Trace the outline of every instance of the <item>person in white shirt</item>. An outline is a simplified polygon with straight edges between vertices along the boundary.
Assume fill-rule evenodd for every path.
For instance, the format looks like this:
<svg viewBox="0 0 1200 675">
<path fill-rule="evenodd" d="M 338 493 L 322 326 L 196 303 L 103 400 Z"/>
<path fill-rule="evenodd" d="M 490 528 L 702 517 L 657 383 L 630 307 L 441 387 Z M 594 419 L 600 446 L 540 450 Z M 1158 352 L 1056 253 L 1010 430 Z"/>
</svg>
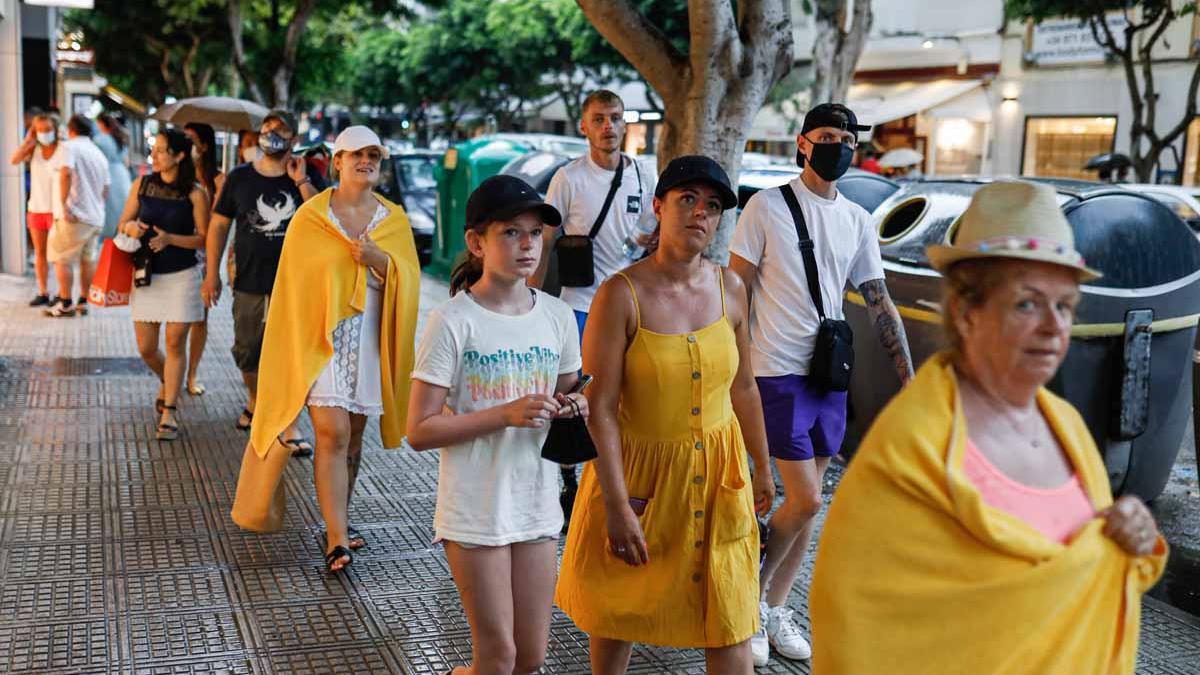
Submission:
<svg viewBox="0 0 1200 675">
<path fill-rule="evenodd" d="M 546 228 L 539 264 L 528 285 L 542 289 L 551 254 L 560 235 L 589 236 L 603 212 L 599 227 L 592 239 L 594 283 L 588 286 L 575 287 L 564 284 L 559 297 L 573 310 L 579 333 L 582 337 L 592 301 L 601 284 L 611 276 L 637 260 L 642 252 L 640 245 L 633 250 L 626 246 L 627 240 L 643 244 L 638 227 L 639 220 L 654 220 L 651 205 L 657 182 L 655 171 L 645 169 L 634 159 L 621 153 L 626 128 L 623 101 L 615 92 L 603 89 L 592 92 L 584 99 L 581 109 L 580 131 L 588 140 L 589 152 L 560 168 L 553 176 L 545 200 L 562 214 L 562 227 L 557 230 Z M 577 486 L 574 467 L 563 467 L 562 474 L 564 486 L 561 502 L 569 522 Z M 622 172 L 611 201 L 607 199 L 620 166 Z M 569 273 L 560 263 L 559 280 L 568 281 Z"/>
<path fill-rule="evenodd" d="M 91 121 L 81 115 L 73 115 L 68 122 L 68 137 L 58 164 L 58 197 L 53 204 L 54 221 L 48 238 L 47 259 L 54 264 L 59 296 L 57 300 L 45 313 L 50 316 L 59 317 L 87 314 L 87 294 L 94 270 L 95 242 L 105 220 L 105 203 L 111 179 L 107 158 L 91 139 L 93 130 Z M 72 306 L 70 295 L 73 282 L 73 266 L 77 261 L 79 265 L 80 294 L 77 307 Z"/>
<path fill-rule="evenodd" d="M 556 465 L 540 456 L 552 419 L 587 414 L 586 398 L 572 390 L 582 364 L 576 324 L 567 304 L 525 284 L 537 265 L 545 227 L 559 225 L 561 217 L 533 188 L 514 176 L 500 175 L 485 180 L 469 197 L 466 208 L 468 257 L 454 272 L 451 284 L 452 299 L 432 312 L 416 355 L 408 415 L 408 441 L 415 450 L 440 449 L 438 493 L 434 524 L 437 539 L 445 544 L 446 555 L 471 628 L 472 666 L 455 668 L 452 673 L 537 673 L 546 655 L 556 574 L 557 545 L 564 516 L 557 502 L 558 486 Z"/>
<path fill-rule="evenodd" d="M 55 167 L 61 159 L 63 145 L 59 140 L 59 122 L 57 117 L 46 113 L 38 113 L 33 118 L 24 141 L 9 161 L 14 165 L 30 161 L 30 190 L 27 205 L 27 224 L 35 255 L 35 271 L 38 293 L 28 305 L 34 307 L 49 305 L 48 280 L 47 239 L 53 223 L 53 207 L 59 187 Z M 69 298 L 69 288 L 66 292 Z"/>
<path fill-rule="evenodd" d="M 799 177 L 779 189 L 763 190 L 752 197 L 741 214 L 730 247 L 730 267 L 741 276 L 750 295 L 751 360 L 762 400 L 769 449 L 783 480 L 785 500 L 772 517 L 761 578 L 760 631 L 750 641 L 756 666 L 768 663 L 770 645 L 788 659 L 807 659 L 812 651 L 785 604 L 811 540 L 814 518 L 821 506 L 821 485 L 830 460 L 839 451 L 845 431 L 846 392 L 830 390 L 808 376 L 821 319 L 810 292 L 797 226 L 784 193 L 790 189 L 804 217 L 816 263 L 821 305 L 829 319 L 843 319 L 842 292 L 848 282 L 864 296 L 869 317 L 903 384 L 912 377 L 913 369 L 901 318 L 887 292 L 877 238 L 868 213 L 837 190 L 836 182 L 849 167 L 857 142 L 857 132 L 871 128 L 859 125 L 853 112 L 841 104 L 821 104 L 808 112 L 797 140 L 797 161 L 804 169 Z"/>
</svg>

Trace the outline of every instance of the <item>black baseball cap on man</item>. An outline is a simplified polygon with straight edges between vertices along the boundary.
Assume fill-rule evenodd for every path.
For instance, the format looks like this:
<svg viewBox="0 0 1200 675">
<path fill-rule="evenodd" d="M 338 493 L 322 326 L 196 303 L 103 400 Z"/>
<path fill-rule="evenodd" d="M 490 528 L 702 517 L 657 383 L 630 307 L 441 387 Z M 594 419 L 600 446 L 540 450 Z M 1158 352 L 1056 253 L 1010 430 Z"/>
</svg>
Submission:
<svg viewBox="0 0 1200 675">
<path fill-rule="evenodd" d="M 723 208 L 727 210 L 737 206 L 738 200 L 726 173 L 716 161 L 708 157 L 700 155 L 687 155 L 673 159 L 663 171 L 659 177 L 655 192 L 655 196 L 661 199 L 672 189 L 693 182 L 703 182 L 714 188 L 718 192 Z"/>
<path fill-rule="evenodd" d="M 470 230 L 491 222 L 508 220 L 522 213 L 532 211 L 537 212 L 545 225 L 558 226 L 562 221 L 561 215 L 556 208 L 544 202 L 534 188 L 524 181 L 514 176 L 500 174 L 486 179 L 470 194 L 466 206 L 466 229 Z"/>
<path fill-rule="evenodd" d="M 844 105 L 835 103 L 822 103 L 809 110 L 804 119 L 801 134 L 806 134 L 813 129 L 823 127 L 832 127 L 855 133 L 869 131 L 872 127 L 868 125 L 859 125 L 855 113 Z"/>
<path fill-rule="evenodd" d="M 294 116 L 288 111 L 281 109 L 275 109 L 270 111 L 264 117 L 260 126 L 272 120 L 276 120 L 287 126 L 289 132 L 294 134 L 298 131 Z"/>
</svg>

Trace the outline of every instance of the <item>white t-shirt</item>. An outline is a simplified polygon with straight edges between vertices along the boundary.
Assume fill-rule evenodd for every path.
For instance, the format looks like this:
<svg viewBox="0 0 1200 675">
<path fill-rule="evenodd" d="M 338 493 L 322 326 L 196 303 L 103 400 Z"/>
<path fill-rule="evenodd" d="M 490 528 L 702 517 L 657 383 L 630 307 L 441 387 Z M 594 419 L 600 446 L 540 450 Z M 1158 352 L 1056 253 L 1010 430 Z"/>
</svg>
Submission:
<svg viewBox="0 0 1200 675">
<path fill-rule="evenodd" d="M 602 226 L 593 242 L 595 285 L 586 288 L 563 287 L 560 296 L 573 310 L 588 313 L 591 302 L 600 285 L 613 274 L 634 262 L 623 253 L 623 243 L 634 232 L 642 211 L 650 209 L 658 176 L 635 159 L 626 157 L 621 184 L 615 194 Z M 591 159 L 590 154 L 585 154 L 560 168 L 553 176 L 546 195 L 546 202 L 557 208 L 563 217 L 562 235 L 588 235 L 603 205 L 616 172 L 602 168 Z"/>
<path fill-rule="evenodd" d="M 30 191 L 27 206 L 28 213 L 53 213 L 55 209 L 54 204 L 61 202 L 59 179 L 57 170 L 62 159 L 64 143 L 59 143 L 49 159 L 44 157 L 42 145 L 35 147 L 31 161 Z"/>
<path fill-rule="evenodd" d="M 754 375 L 763 377 L 792 374 L 807 375 L 820 323 L 819 316 L 811 298 L 795 225 L 780 188 L 761 190 L 751 198 L 742 212 L 731 241 L 730 251 L 758 267 L 750 315 L 751 352 Z M 842 319 L 843 291 L 848 281 L 855 288 L 868 280 L 884 278 L 878 241 L 868 213 L 839 192 L 833 200 L 822 198 L 809 191 L 799 177 L 790 182 L 801 207 L 814 248 L 823 305 L 827 318 Z"/>
<path fill-rule="evenodd" d="M 71 170 L 71 179 L 70 188 L 67 198 L 67 206 L 74 220 L 98 227 L 103 226 L 105 221 L 105 203 L 104 188 L 110 184 L 109 164 L 103 153 L 90 138 L 80 136 L 59 144 L 62 154 L 55 170 L 65 167 Z M 61 202 L 56 200 L 54 204 L 53 214 L 55 219 L 64 219 Z"/>
<path fill-rule="evenodd" d="M 577 371 L 581 366 L 577 324 L 569 307 L 554 297 L 537 290 L 533 310 L 518 316 L 498 314 L 481 306 L 465 291 L 432 312 L 416 354 L 412 378 L 449 389 L 445 405 L 455 414 L 465 414 L 491 408 L 534 393 L 553 395 L 559 375 Z M 559 534 L 564 520 L 559 501 L 558 465 L 541 458 L 541 448 L 549 426 L 539 429 L 510 427 L 440 451 L 438 495 L 433 527 L 439 539 L 495 547 Z"/>
</svg>

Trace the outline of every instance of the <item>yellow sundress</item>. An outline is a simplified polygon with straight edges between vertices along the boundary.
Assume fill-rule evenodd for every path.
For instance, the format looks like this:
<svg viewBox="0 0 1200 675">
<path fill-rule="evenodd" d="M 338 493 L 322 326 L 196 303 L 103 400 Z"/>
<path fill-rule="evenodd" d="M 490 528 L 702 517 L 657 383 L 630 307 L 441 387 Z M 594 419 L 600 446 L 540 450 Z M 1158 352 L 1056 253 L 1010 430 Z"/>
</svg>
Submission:
<svg viewBox="0 0 1200 675">
<path fill-rule="evenodd" d="M 630 287 L 638 317 L 637 333 L 626 351 L 619 414 L 624 475 L 630 497 L 649 500 L 639 520 L 648 546 L 649 564 L 632 568 L 609 551 L 604 502 L 593 464 L 584 468 L 563 557 L 555 601 L 582 631 L 596 637 L 682 648 L 728 647 L 748 639 L 758 628 L 758 542 L 747 453 L 729 392 L 740 363 L 735 333 L 727 318 L 722 277 L 722 318 L 698 331 L 663 335 L 643 328 L 633 282 L 621 274 Z"/>
</svg>

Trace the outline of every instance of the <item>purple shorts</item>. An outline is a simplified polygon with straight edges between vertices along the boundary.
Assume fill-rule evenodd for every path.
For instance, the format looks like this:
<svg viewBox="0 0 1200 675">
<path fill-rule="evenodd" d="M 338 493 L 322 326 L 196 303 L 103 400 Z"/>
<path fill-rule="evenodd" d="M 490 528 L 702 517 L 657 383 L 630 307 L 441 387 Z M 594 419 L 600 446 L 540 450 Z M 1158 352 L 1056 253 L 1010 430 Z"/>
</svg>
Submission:
<svg viewBox="0 0 1200 675">
<path fill-rule="evenodd" d="M 828 392 L 810 385 L 806 376 L 796 375 L 785 375 L 773 377 L 756 377 L 762 403 L 770 455 L 781 460 L 812 460 L 814 456 L 831 457 L 838 453 L 845 433 L 847 392 Z"/>
</svg>

